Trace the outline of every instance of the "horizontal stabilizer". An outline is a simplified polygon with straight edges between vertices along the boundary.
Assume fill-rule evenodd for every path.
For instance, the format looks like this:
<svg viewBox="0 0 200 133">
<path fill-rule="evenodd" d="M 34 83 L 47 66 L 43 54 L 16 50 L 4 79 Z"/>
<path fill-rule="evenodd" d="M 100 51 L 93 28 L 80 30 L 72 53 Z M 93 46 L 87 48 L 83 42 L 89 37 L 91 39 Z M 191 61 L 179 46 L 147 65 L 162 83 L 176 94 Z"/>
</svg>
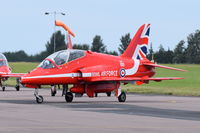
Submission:
<svg viewBox="0 0 200 133">
<path fill-rule="evenodd" d="M 187 72 L 187 70 L 180 69 L 166 66 L 156 64 L 150 63 L 143 63 L 143 65 L 151 66 L 154 67 L 158 67 L 168 69 L 179 71 Z"/>
</svg>

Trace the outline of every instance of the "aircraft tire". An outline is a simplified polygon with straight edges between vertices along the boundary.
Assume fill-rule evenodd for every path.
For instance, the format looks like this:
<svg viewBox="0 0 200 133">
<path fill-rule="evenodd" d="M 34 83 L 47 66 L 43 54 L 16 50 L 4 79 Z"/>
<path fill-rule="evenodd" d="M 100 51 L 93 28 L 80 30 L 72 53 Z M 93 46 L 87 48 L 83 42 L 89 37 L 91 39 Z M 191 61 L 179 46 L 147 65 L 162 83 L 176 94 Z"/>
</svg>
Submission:
<svg viewBox="0 0 200 133">
<path fill-rule="evenodd" d="M 18 85 L 15 86 L 17 92 L 18 91 L 20 90 L 20 86 Z"/>
<path fill-rule="evenodd" d="M 111 96 L 111 92 L 108 92 L 106 93 L 109 98 Z"/>
<path fill-rule="evenodd" d="M 36 102 L 39 104 L 43 103 L 43 98 L 40 94 L 37 98 L 36 96 Z"/>
<path fill-rule="evenodd" d="M 73 101 L 73 94 L 71 92 L 67 92 L 65 95 L 65 98 L 66 102 L 70 103 L 71 102 Z"/>
<path fill-rule="evenodd" d="M 126 94 L 127 93 L 123 92 L 119 95 L 118 100 L 120 102 L 125 102 L 126 100 Z"/>
<path fill-rule="evenodd" d="M 5 86 L 3 86 L 2 89 L 2 91 L 5 91 Z"/>
<path fill-rule="evenodd" d="M 51 96 L 55 96 L 57 92 L 56 91 L 52 91 L 51 89 Z"/>
</svg>

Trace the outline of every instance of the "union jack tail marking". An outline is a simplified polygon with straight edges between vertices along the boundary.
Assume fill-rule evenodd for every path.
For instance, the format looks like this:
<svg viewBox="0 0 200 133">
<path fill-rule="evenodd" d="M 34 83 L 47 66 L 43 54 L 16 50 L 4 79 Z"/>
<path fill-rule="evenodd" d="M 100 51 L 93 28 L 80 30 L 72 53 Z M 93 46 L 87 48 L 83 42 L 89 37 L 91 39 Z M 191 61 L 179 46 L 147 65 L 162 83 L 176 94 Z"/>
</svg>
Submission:
<svg viewBox="0 0 200 133">
<path fill-rule="evenodd" d="M 142 59 L 146 58 L 147 51 L 147 47 L 149 39 L 150 29 L 150 24 L 145 24 L 143 25 L 139 28 L 137 32 L 131 41 L 129 45 L 125 51 L 121 56 L 124 57 L 136 59 Z"/>
</svg>

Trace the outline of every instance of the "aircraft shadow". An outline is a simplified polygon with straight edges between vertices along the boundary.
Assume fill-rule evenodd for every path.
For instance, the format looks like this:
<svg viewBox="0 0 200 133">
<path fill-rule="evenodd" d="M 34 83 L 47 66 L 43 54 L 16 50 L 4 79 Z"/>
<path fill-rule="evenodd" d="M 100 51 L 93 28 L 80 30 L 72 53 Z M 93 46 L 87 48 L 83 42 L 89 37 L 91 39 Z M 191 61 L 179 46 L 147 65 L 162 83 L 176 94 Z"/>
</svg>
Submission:
<svg viewBox="0 0 200 133">
<path fill-rule="evenodd" d="M 153 103 L 154 101 L 143 101 L 128 101 L 125 103 L 119 103 L 116 101 L 75 101 L 71 103 L 66 103 L 65 101 L 59 102 L 58 101 L 50 102 L 46 101 L 42 104 L 40 105 L 45 106 L 53 106 L 59 108 L 69 108 L 75 111 L 86 111 L 104 113 L 113 113 L 118 114 L 133 115 L 146 116 L 163 118 L 176 119 L 187 120 L 200 121 L 200 111 L 177 110 L 175 109 L 164 109 L 152 107 L 148 107 L 135 105 L 130 105 L 132 104 L 140 102 L 146 102 Z M 10 100 L 0 100 L 1 103 L 5 103 L 22 104 L 38 104 L 33 100 L 19 100 L 21 99 L 16 100 L 12 100 L 8 99 Z M 158 102 L 159 101 L 155 101 L 156 102 Z"/>
<path fill-rule="evenodd" d="M 140 106 L 136 105 L 124 104 L 113 102 L 108 102 L 104 101 L 102 102 L 92 102 L 88 103 L 84 102 L 65 104 L 51 104 L 54 106 L 62 108 L 70 108 L 76 111 L 87 111 L 103 113 L 113 113 L 118 114 L 133 115 L 146 116 L 163 118 L 176 119 L 189 120 L 200 121 L 200 111 L 193 111 L 183 110 L 169 109 L 165 109 L 150 107 Z M 133 101 L 132 103 L 134 103 Z"/>
</svg>

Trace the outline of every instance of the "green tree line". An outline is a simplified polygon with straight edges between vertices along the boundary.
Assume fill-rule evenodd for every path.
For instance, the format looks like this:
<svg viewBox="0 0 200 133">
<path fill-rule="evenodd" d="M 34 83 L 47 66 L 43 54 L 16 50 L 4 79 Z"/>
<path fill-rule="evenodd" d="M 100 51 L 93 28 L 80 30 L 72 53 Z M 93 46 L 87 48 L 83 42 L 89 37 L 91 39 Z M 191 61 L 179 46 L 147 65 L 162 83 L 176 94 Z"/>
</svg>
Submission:
<svg viewBox="0 0 200 133">
<path fill-rule="evenodd" d="M 149 59 L 159 63 L 187 63 L 200 64 L 200 31 L 196 30 L 195 32 L 188 35 L 186 42 L 182 40 L 177 44 L 174 50 L 170 50 L 169 47 L 166 51 L 161 43 L 160 47 L 159 47 L 158 51 L 153 51 L 153 47 L 151 42 L 150 47 L 147 57 Z M 4 53 L 8 60 L 9 61 L 17 62 L 18 61 L 35 62 L 39 62 L 54 52 L 54 35 L 55 33 L 55 45 L 56 43 L 55 51 L 58 51 L 67 48 L 65 39 L 65 35 L 60 32 L 62 31 L 57 31 L 52 34 L 49 41 L 45 44 L 46 48 L 45 50 L 40 52 L 40 53 L 33 55 L 29 55 L 24 51 L 22 50 L 14 52 L 4 52 Z M 103 40 L 100 35 L 96 35 L 93 39 L 92 43 L 90 44 L 73 44 L 73 48 L 75 49 L 90 50 L 94 52 L 107 53 L 105 54 L 117 55 L 122 54 L 127 47 L 131 40 L 129 32 L 120 38 L 120 44 L 117 44 L 119 53 L 116 51 L 111 51 L 107 50 L 106 46 L 103 42 Z"/>
</svg>

